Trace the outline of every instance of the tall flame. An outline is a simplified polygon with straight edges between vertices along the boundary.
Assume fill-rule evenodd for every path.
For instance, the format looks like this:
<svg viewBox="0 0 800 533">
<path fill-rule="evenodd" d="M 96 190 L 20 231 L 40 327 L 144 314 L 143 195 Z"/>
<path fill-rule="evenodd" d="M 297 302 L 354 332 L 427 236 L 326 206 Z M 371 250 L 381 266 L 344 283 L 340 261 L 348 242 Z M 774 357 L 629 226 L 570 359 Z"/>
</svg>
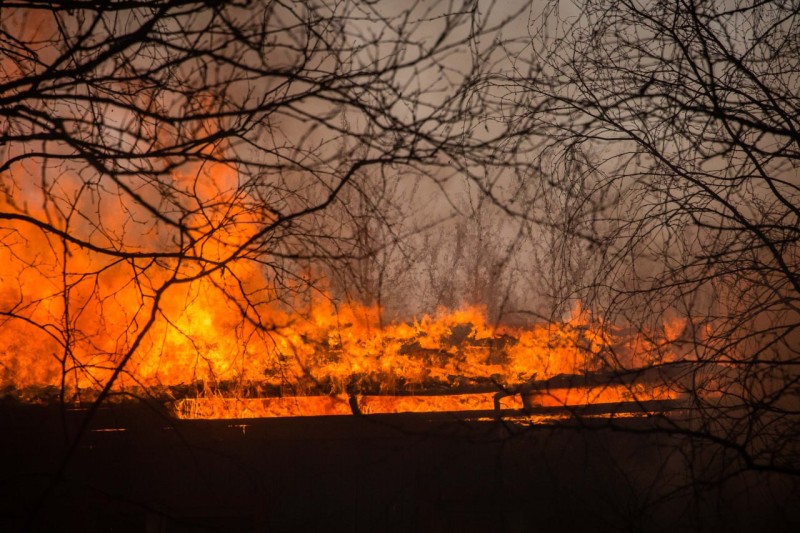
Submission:
<svg viewBox="0 0 800 533">
<path fill-rule="evenodd" d="M 241 398 L 258 396 L 259 387 L 300 397 L 305 394 L 327 395 L 330 400 L 293 400 L 311 402 L 299 412 L 336 412 L 346 409 L 346 397 L 366 392 L 387 396 L 431 385 L 458 388 L 458 383 L 489 381 L 501 388 L 562 374 L 578 374 L 601 369 L 612 351 L 617 361 L 621 353 L 630 365 L 646 365 L 681 333 L 684 323 L 668 324 L 660 335 L 615 336 L 613 329 L 576 306 L 569 321 L 537 324 L 524 328 L 490 324 L 481 306 L 439 310 L 409 322 L 381 324 L 379 307 L 350 302 L 336 303 L 325 291 L 287 305 L 271 303 L 270 283 L 253 262 L 240 259 L 240 252 L 259 226 L 269 221 L 241 194 L 236 171 L 226 164 L 208 164 L 176 172 L 172 186 L 179 199 L 164 206 L 179 213 L 191 243 L 182 253 L 198 259 L 114 257 L 63 237 L 68 233 L 87 243 L 122 244 L 131 250 L 174 249 L 175 231 L 151 220 L 154 216 L 125 194 L 91 194 L 86 181 L 68 173 L 59 177 L 57 194 L 22 184 L 13 201 L 6 197 L 0 209 L 25 216 L 3 222 L 0 249 L 0 383 L 6 391 L 55 387 L 70 395 L 102 388 L 133 343 L 152 308 L 155 289 L 172 275 L 182 279 L 164 291 L 152 325 L 128 361 L 115 387 L 120 390 L 194 386 L 199 395 L 232 394 Z M 415 400 L 417 408 L 433 409 L 435 405 L 485 407 L 494 401 L 488 394 L 484 397 Z M 394 408 L 375 398 L 362 401 L 362 411 L 412 409 L 411 400 L 394 399 Z M 43 231 L 24 217 L 47 220 L 65 234 Z M 273 400 L 268 412 L 287 412 L 286 400 Z M 155 198 L 164 191 L 142 186 L 139 195 Z M 243 294 L 261 294 L 256 312 Z M 71 215 L 75 213 L 96 212 L 98 221 Z"/>
</svg>

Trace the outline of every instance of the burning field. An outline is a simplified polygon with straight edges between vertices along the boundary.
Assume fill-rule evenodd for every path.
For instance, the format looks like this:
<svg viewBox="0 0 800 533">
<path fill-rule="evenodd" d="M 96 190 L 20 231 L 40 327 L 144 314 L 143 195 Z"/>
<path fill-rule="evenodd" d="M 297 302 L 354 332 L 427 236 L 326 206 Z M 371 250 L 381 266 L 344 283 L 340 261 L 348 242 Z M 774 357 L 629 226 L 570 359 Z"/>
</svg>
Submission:
<svg viewBox="0 0 800 533">
<path fill-rule="evenodd" d="M 327 291 L 313 288 L 330 283 L 300 278 L 293 285 L 280 287 L 246 253 L 258 226 L 249 206 L 254 202 L 235 187 L 242 177 L 226 165 L 200 168 L 190 182 L 198 209 L 208 202 L 217 206 L 196 221 L 186 223 L 195 242 L 176 260 L 171 252 L 148 251 L 147 233 L 158 230 L 163 222 L 142 215 L 144 222 L 128 230 L 137 203 L 107 212 L 103 196 L 98 204 L 104 236 L 120 234 L 131 248 L 124 260 L 91 244 L 98 232 L 97 223 L 69 231 L 45 232 L 28 217 L 48 215 L 28 208 L 26 214 L 6 223 L 1 262 L 4 266 L 1 389 L 6 398 L 37 403 L 83 404 L 100 400 L 152 397 L 168 404 L 179 418 L 236 418 L 429 411 L 491 410 L 500 405 L 520 410 L 524 391 L 529 405 L 576 405 L 673 399 L 682 393 L 678 381 L 615 379 L 615 373 L 630 377 L 649 368 L 674 364 L 684 356 L 680 347 L 687 321 L 679 318 L 658 325 L 656 331 L 638 332 L 603 323 L 576 304 L 565 321 L 541 322 L 516 327 L 490 323 L 484 307 L 473 306 L 451 311 L 443 307 L 418 318 L 385 324 L 380 306 L 338 301 Z M 606 375 L 589 388 L 580 385 L 581 376 Z M 173 174 L 174 187 L 188 187 L 186 173 Z M 68 187 L 74 181 L 62 176 L 58 185 Z M 42 193 L 33 188 L 22 192 L 35 196 Z"/>
<path fill-rule="evenodd" d="M 346 304 L 336 308 L 324 295 L 308 315 L 279 315 L 284 326 L 273 328 L 268 336 L 258 336 L 251 330 L 242 343 L 241 331 L 206 305 L 206 297 L 183 308 L 175 321 L 165 319 L 145 341 L 150 348 L 134 355 L 109 391 L 119 402 L 131 397 L 153 397 L 168 404 L 179 418 L 241 418 L 338 414 L 437 411 L 491 410 L 499 406 L 521 409 L 523 394 L 528 406 L 578 406 L 586 404 L 671 399 L 683 393 L 675 371 L 657 372 L 658 368 L 687 370 L 687 364 L 677 366 L 671 340 L 663 330 L 658 338 L 641 334 L 613 337 L 577 308 L 571 322 L 537 325 L 528 329 L 487 325 L 484 313 L 476 308 L 450 312 L 445 309 L 410 323 L 378 325 L 378 309 Z M 104 363 L 93 357 L 72 353 L 67 367 L 55 356 L 26 363 L 19 345 L 33 342 L 33 335 L 15 339 L 9 327 L 3 392 L 7 398 L 30 402 L 80 404 L 95 401 L 116 368 L 112 357 Z M 619 361 L 623 356 L 629 363 L 625 370 L 602 364 L 607 360 Z M 40 340 L 45 347 L 50 339 L 44 336 Z"/>
</svg>

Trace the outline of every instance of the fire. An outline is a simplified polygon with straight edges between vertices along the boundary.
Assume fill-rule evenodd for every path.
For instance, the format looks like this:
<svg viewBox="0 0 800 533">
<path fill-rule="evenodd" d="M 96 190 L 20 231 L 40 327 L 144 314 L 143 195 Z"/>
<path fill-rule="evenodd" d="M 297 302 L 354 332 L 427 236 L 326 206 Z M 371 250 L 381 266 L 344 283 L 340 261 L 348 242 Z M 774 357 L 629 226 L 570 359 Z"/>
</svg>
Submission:
<svg viewBox="0 0 800 533">
<path fill-rule="evenodd" d="M 180 399 L 173 406 L 173 412 L 177 417 L 185 419 L 227 419 L 281 417 L 293 416 L 352 415 L 353 411 L 348 397 L 341 395 L 332 396 L 301 396 L 274 398 L 235 398 L 217 397 Z M 490 411 L 494 409 L 494 393 L 438 396 L 361 396 L 356 399 L 359 406 L 359 412 L 366 415 L 411 412 L 475 411 Z M 520 397 L 513 397 L 503 401 L 502 408 L 507 409 L 523 409 Z"/>
<path fill-rule="evenodd" d="M 293 302 L 279 297 L 273 281 L 243 254 L 256 232 L 271 221 L 240 193 L 237 170 L 221 163 L 182 169 L 175 173 L 173 187 L 178 199 L 164 209 L 182 213 L 182 235 L 123 194 L 84 195 L 85 182 L 76 174 L 65 173 L 58 182 L 61 193 L 44 201 L 38 188 L 18 179 L 16 200 L 2 199 L 1 210 L 16 216 L 4 219 L 0 231 L 0 384 L 6 393 L 29 399 L 56 389 L 63 402 L 92 398 L 124 362 L 124 370 L 114 383 L 114 390 L 155 394 L 172 401 L 177 417 L 227 417 L 347 414 L 357 408 L 362 414 L 411 411 L 482 410 L 523 407 L 516 392 L 527 383 L 560 375 L 577 375 L 603 370 L 611 359 L 636 367 L 670 360 L 669 348 L 685 325 L 679 321 L 665 325 L 661 334 L 620 335 L 577 305 L 570 320 L 516 327 L 489 323 L 481 306 L 438 310 L 410 321 L 381 324 L 381 308 L 354 302 L 336 302 L 328 292 L 298 293 Z M 661 399 L 674 393 L 654 387 L 647 391 L 621 385 L 594 390 L 552 391 L 537 396 L 541 405 L 564 405 L 620 401 L 632 398 Z M 107 248 L 111 242 L 142 254 L 142 258 L 123 258 L 93 250 L 89 244 Z M 99 222 L 63 216 L 68 205 L 99 214 Z M 173 249 L 179 239 L 189 239 L 179 257 L 155 252 Z M 30 220 L 53 220 L 54 231 L 43 231 Z M 164 291 L 155 310 L 155 293 L 168 279 L 173 281 Z M 142 186 L 139 195 L 155 196 L 163 192 Z M 153 323 L 141 334 L 151 315 Z"/>
<path fill-rule="evenodd" d="M 578 310 L 571 321 L 520 328 L 488 324 L 483 310 L 476 306 L 452 311 L 443 309 L 415 320 L 379 326 L 379 309 L 354 303 L 336 304 L 325 294 L 309 304 L 308 310 L 293 316 L 284 310 L 272 309 L 276 327 L 270 336 L 259 335 L 255 328 L 245 329 L 228 302 L 209 280 L 201 279 L 175 291 L 139 354 L 131 360 L 125 379 L 119 380 L 119 391 L 139 387 L 173 390 L 182 385 L 196 386 L 191 394 L 172 403 L 175 416 L 187 418 L 228 418 L 352 414 L 349 396 L 356 397 L 362 414 L 431 411 L 476 411 L 494 409 L 496 391 L 511 390 L 533 379 L 544 380 L 562 374 L 580 374 L 601 369 L 601 353 L 620 343 Z M 3 383 L 21 389 L 32 386 L 57 386 L 60 375 L 53 359 L 36 360 L 35 329 L 5 327 L 2 334 L 17 333 L 16 342 L 5 344 Z M 675 392 L 657 387 L 648 390 L 624 385 L 607 387 L 545 391 L 537 394 L 534 403 L 541 406 L 572 405 L 673 397 Z M 77 391 L 98 386 L 114 361 L 103 366 L 90 353 L 75 356 L 84 375 L 75 381 Z M 519 395 L 499 399 L 506 410 L 523 408 Z M 438 389 L 443 395 L 419 395 L 428 388 Z M 104 341 L 115 347 L 97 331 L 95 346 Z"/>
</svg>

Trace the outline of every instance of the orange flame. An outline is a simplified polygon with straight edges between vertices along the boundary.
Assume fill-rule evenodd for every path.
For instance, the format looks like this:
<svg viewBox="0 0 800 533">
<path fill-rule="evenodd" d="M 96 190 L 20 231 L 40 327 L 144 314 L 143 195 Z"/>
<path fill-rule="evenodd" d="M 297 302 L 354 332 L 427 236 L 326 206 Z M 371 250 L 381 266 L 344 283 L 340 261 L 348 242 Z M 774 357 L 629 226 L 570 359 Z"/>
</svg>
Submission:
<svg viewBox="0 0 800 533">
<path fill-rule="evenodd" d="M 190 385 L 206 403 L 183 399 L 176 405 L 178 416 L 268 416 L 348 413 L 353 409 L 347 398 L 358 394 L 361 412 L 492 409 L 494 394 L 410 397 L 408 391 L 433 386 L 456 392 L 468 384 L 492 383 L 500 390 L 562 374 L 578 374 L 602 369 L 607 352 L 627 354 L 629 364 L 644 365 L 664 358 L 664 347 L 677 338 L 685 324 L 666 324 L 661 335 L 634 335 L 619 340 L 608 327 L 577 306 L 570 321 L 519 328 L 489 324 L 483 308 L 441 309 L 412 321 L 381 325 L 379 308 L 350 302 L 336 304 L 326 293 L 289 307 L 264 302 L 257 307 L 261 324 L 241 319 L 242 291 L 269 293 L 270 285 L 253 263 L 238 259 L 237 253 L 263 221 L 239 194 L 237 173 L 227 165 L 217 164 L 183 170 L 175 176 L 175 191 L 191 191 L 181 205 L 185 212 L 183 223 L 193 241 L 187 252 L 203 261 L 119 259 L 98 254 L 21 220 L 6 220 L 0 228 L 0 386 L 6 389 L 57 387 L 72 393 L 101 388 L 132 344 L 151 307 L 154 287 L 177 273 L 188 281 L 173 285 L 165 292 L 154 323 L 116 383 L 117 390 L 138 390 Z M 72 204 L 95 209 L 103 223 L 61 218 L 54 226 L 87 242 L 122 243 L 134 250 L 168 247 L 173 234 L 154 223 L 136 223 L 151 216 L 123 196 L 112 197 L 116 204 L 83 195 L 79 176 L 62 175 L 60 194 Z M 25 203 L 0 200 L 2 210 L 50 221 L 59 210 L 58 199 L 49 206 L 32 185 L 15 197 L 30 199 Z M 632 392 L 608 389 L 600 392 L 574 391 L 553 401 L 559 403 L 617 401 Z M 266 387 L 294 398 L 258 398 Z M 652 390 L 649 399 L 669 396 L 664 391 Z M 520 406 L 518 400 L 503 400 L 508 407 Z M 157 190 L 144 190 L 142 196 L 159 194 Z"/>
</svg>

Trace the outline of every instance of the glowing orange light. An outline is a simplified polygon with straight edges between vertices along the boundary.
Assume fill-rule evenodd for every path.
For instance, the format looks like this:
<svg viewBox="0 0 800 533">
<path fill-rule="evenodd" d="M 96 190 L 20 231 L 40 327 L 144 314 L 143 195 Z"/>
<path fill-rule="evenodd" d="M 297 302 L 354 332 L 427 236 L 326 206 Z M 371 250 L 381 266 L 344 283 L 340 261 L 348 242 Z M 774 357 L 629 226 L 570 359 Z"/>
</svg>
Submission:
<svg viewBox="0 0 800 533">
<path fill-rule="evenodd" d="M 511 390 L 533 380 L 544 380 L 560 374 L 579 374 L 601 370 L 612 350 L 616 360 L 635 367 L 670 359 L 669 347 L 686 326 L 679 320 L 665 325 L 659 334 L 614 335 L 614 330 L 577 305 L 569 321 L 538 324 L 523 328 L 489 324 L 483 308 L 442 309 L 409 322 L 381 324 L 379 308 L 352 302 L 335 303 L 326 293 L 292 306 L 264 303 L 257 308 L 264 329 L 240 316 L 247 303 L 236 299 L 242 290 L 271 290 L 254 263 L 238 259 L 237 252 L 262 222 L 238 195 L 237 172 L 222 163 L 181 170 L 175 177 L 176 190 L 191 189 L 185 222 L 193 239 L 189 254 L 204 258 L 199 262 L 167 260 L 141 274 L 141 265 L 94 253 L 21 221 L 5 221 L 0 249 L 0 321 L 0 385 L 25 393 L 25 388 L 63 387 L 70 397 L 102 388 L 145 321 L 154 287 L 177 272 L 188 281 L 171 286 L 164 294 L 154 322 L 115 384 L 116 390 L 159 391 L 185 385 L 191 390 L 172 404 L 177 417 L 289 416 L 352 413 L 351 398 L 357 396 L 361 413 L 493 409 L 495 391 Z M 536 395 L 541 406 L 624 401 L 637 395 L 647 399 L 669 398 L 672 392 L 665 389 L 636 390 L 621 386 L 563 392 Z M 152 227 L 145 225 L 140 235 L 131 229 L 131 221 L 145 216 L 135 204 L 111 209 L 99 204 L 105 232 L 135 247 L 170 237 L 150 234 Z M 92 228 L 79 225 L 62 228 L 86 240 L 97 239 Z M 513 394 L 500 401 L 505 409 L 521 408 L 521 399 Z M 65 175 L 61 180 L 64 190 L 77 187 L 81 180 Z M 450 394 L 415 396 L 413 392 L 433 388 Z M 26 207 L 28 213 L 46 219 L 45 208 Z M 1 207 L 10 212 L 18 208 L 6 202 Z M 477 384 L 485 387 L 477 394 L 469 388 Z M 224 268 L 213 267 L 224 260 Z"/>
</svg>

